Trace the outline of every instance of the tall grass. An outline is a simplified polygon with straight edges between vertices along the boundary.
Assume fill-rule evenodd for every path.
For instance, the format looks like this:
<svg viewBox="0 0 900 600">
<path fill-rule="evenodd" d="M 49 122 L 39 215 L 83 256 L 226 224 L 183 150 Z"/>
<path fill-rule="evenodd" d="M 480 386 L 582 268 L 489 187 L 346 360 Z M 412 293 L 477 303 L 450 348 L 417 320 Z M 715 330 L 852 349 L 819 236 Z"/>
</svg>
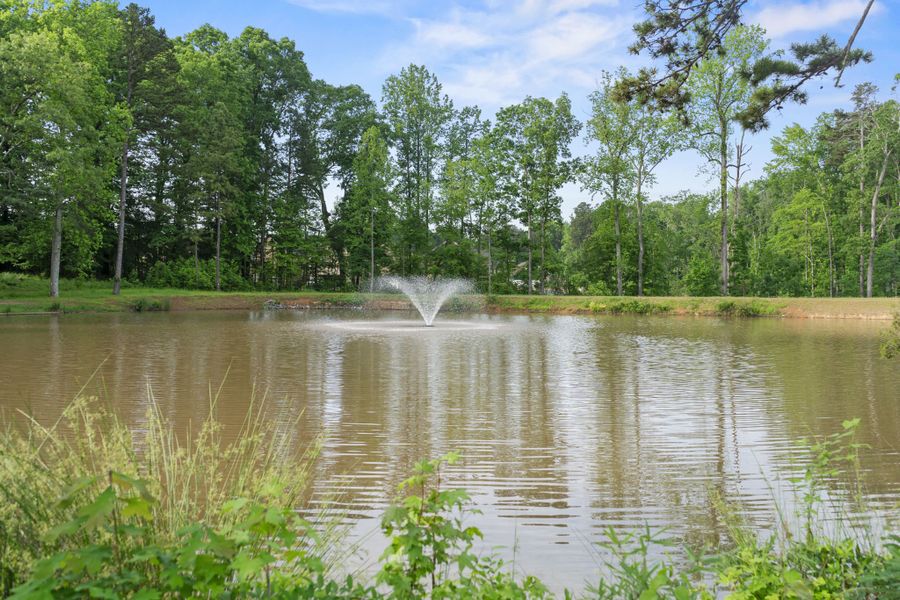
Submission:
<svg viewBox="0 0 900 600">
<path fill-rule="evenodd" d="M 96 497 L 118 473 L 145 483 L 147 493 L 158 500 L 152 505 L 152 537 L 160 543 L 173 543 L 184 528 L 197 522 L 213 528 L 226 527 L 245 517 L 238 511 L 224 509 L 235 498 L 282 507 L 297 507 L 308 485 L 311 465 L 319 449 L 319 440 L 308 440 L 301 448 L 288 433 L 298 428 L 284 425 L 276 426 L 266 416 L 264 396 L 251 396 L 240 430 L 227 432 L 217 413 L 218 393 L 211 394 L 208 416 L 194 428 L 180 430 L 164 415 L 148 389 L 150 401 L 143 430 L 130 429 L 100 397 L 78 395 L 55 423 L 46 426 L 23 414 L 18 427 L 10 425 L 0 435 L 0 565 L 4 589 L 25 577 L 36 560 L 60 550 L 60 542 L 52 533 L 53 526 L 73 520 L 83 499 Z M 105 535 L 97 528 L 67 538 L 69 544 L 89 544 L 103 541 L 92 538 Z"/>
</svg>

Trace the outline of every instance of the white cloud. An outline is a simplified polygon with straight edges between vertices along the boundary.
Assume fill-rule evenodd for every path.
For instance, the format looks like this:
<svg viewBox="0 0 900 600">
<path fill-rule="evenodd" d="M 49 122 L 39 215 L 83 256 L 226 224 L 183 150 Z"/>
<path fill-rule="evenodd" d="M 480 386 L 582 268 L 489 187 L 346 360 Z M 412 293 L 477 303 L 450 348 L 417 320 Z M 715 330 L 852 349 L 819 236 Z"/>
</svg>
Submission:
<svg viewBox="0 0 900 600">
<path fill-rule="evenodd" d="M 390 15 L 405 7 L 407 2 L 400 0 L 288 0 L 290 3 L 312 11 L 331 13 L 370 14 Z"/>
<path fill-rule="evenodd" d="M 424 64 L 437 74 L 447 93 L 458 103 L 477 103 L 489 112 L 503 105 L 519 101 L 526 95 L 555 96 L 564 90 L 579 96 L 592 89 L 601 70 L 614 68 L 629 35 L 634 16 L 620 10 L 602 9 L 618 2 L 614 0 L 484 0 L 474 7 L 464 8 L 458 6 L 423 17 L 409 18 L 413 28 L 411 37 L 393 44 L 382 54 L 381 67 L 387 72 L 395 72 L 411 62 Z"/>
<path fill-rule="evenodd" d="M 778 38 L 792 33 L 810 31 L 821 31 L 837 25 L 858 20 L 864 11 L 867 0 L 822 0 L 821 1 L 790 3 L 781 2 L 768 6 L 760 11 L 754 16 L 753 21 L 763 27 L 771 37 Z M 875 4 L 871 14 L 878 12 L 881 8 L 881 4 Z"/>
<path fill-rule="evenodd" d="M 411 19 L 417 30 L 416 36 L 418 43 L 431 47 L 444 48 L 456 48 L 460 49 L 471 48 L 481 48 L 492 44 L 493 37 L 477 28 L 458 22 L 431 22 L 418 19 Z"/>
</svg>

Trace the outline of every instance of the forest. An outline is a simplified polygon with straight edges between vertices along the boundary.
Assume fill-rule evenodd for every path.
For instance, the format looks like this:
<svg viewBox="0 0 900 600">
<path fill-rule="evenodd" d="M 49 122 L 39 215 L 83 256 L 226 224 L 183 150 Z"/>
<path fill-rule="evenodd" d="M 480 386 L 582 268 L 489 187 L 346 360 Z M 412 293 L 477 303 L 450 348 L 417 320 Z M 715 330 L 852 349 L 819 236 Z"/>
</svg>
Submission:
<svg viewBox="0 0 900 600">
<path fill-rule="evenodd" d="M 377 99 L 355 85 L 338 86 L 314 77 L 295 43 L 250 26 L 235 38 L 207 24 L 181 37 L 169 37 L 146 8 L 113 2 L 0 0 L 0 271 L 50 276 L 50 296 L 59 295 L 59 277 L 107 279 L 114 294 L 124 285 L 226 290 L 354 290 L 380 274 L 471 278 L 484 293 L 626 295 L 897 296 L 900 279 L 900 106 L 895 92 L 864 83 L 853 90 L 853 109 L 823 112 L 812 127 L 789 126 L 772 138 L 772 158 L 754 181 L 747 177 L 748 136 L 755 127 L 745 119 L 756 93 L 748 70 L 771 50 L 764 30 L 748 24 L 730 29 L 719 52 L 702 57 L 684 81 L 684 106 L 668 113 L 616 91 L 634 73 L 603 73 L 586 123 L 574 116 L 570 97 L 527 97 L 488 116 L 476 106 L 455 106 L 429 68 L 412 64 L 387 78 Z M 649 199 L 657 166 L 685 149 L 703 156 L 714 184 L 708 193 Z M 560 188 L 574 182 L 585 196 L 569 219 L 562 219 Z"/>
</svg>

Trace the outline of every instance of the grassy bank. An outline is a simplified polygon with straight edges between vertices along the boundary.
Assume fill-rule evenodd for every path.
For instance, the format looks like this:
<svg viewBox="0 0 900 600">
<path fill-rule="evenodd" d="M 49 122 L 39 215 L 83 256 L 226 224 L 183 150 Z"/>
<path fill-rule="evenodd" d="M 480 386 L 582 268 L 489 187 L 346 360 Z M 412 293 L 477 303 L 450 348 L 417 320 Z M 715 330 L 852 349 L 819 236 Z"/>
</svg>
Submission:
<svg viewBox="0 0 900 600">
<path fill-rule="evenodd" d="M 407 309 L 411 306 L 397 295 L 317 292 L 218 292 L 124 286 L 120 296 L 111 296 L 111 283 L 99 281 L 62 280 L 60 298 L 55 300 L 47 296 L 48 285 L 46 280 L 34 277 L 0 273 L 0 315 L 11 314 L 94 312 L 208 310 L 259 310 L 267 307 L 297 309 L 345 308 L 365 306 L 380 309 Z M 824 298 L 614 297 L 513 295 L 463 298 L 451 304 L 450 308 L 503 312 L 533 312 L 557 314 L 640 314 L 736 317 L 836 318 L 890 320 L 895 312 L 900 311 L 900 298 Z"/>
<path fill-rule="evenodd" d="M 95 399 L 77 399 L 56 425 L 47 429 L 32 421 L 22 430 L 4 430 L 0 435 L 0 593 L 15 598 L 316 598 L 348 599 L 551 598 L 539 579 L 518 572 L 480 548 L 493 546 L 466 518 L 473 508 L 465 490 L 447 488 L 444 469 L 461 458 L 453 454 L 420 463 L 398 491 L 396 501 L 383 515 L 381 527 L 387 542 L 374 575 L 349 575 L 333 570 L 341 555 L 341 538 L 327 535 L 329 521 L 305 522 L 294 511 L 306 482 L 311 458 L 284 446 L 285 439 L 253 410 L 236 440 L 225 445 L 219 436 L 222 426 L 213 416 L 202 425 L 200 435 L 180 444 L 169 423 L 151 410 L 149 430 L 139 437 Z M 794 481 L 799 504 L 794 532 L 783 525 L 763 539 L 736 517 L 737 511 L 719 499 L 715 503 L 730 535 L 721 547 L 690 550 L 648 529 L 625 534 L 609 529 L 601 546 L 604 559 L 593 584 L 564 597 L 649 599 L 898 598 L 900 587 L 900 537 L 878 540 L 855 524 L 839 533 L 817 521 L 823 507 L 836 508 L 830 488 L 845 479 L 851 491 L 860 470 L 854 436 L 859 420 L 845 422 L 843 432 L 804 443 L 809 459 Z M 668 548 L 664 559 L 653 559 L 661 548 Z"/>
</svg>

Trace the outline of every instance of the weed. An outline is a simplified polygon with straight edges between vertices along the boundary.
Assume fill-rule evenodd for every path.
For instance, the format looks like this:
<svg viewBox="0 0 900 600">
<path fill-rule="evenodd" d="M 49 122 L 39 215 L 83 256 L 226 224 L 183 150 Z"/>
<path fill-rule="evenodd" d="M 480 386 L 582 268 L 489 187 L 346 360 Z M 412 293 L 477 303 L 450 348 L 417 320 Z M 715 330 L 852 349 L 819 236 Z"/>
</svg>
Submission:
<svg viewBox="0 0 900 600">
<path fill-rule="evenodd" d="M 900 313 L 895 313 L 893 319 L 891 327 L 882 333 L 882 338 L 880 346 L 880 353 L 883 358 L 890 359 L 896 356 L 900 356 Z"/>
<path fill-rule="evenodd" d="M 131 303 L 131 309 L 135 312 L 166 312 L 170 310 L 170 299 L 156 299 L 140 298 Z"/>
<path fill-rule="evenodd" d="M 768 304 L 754 300 L 746 302 L 731 300 L 722 300 L 717 303 L 715 307 L 716 313 L 723 316 L 748 317 L 756 317 L 773 315 L 777 313 L 777 309 Z"/>
<path fill-rule="evenodd" d="M 589 303 L 589 309 L 593 312 L 597 313 L 646 315 L 651 314 L 663 314 L 669 312 L 671 309 L 669 305 L 665 303 L 645 301 L 637 299 L 614 299 L 605 301 L 593 302 Z"/>
</svg>

